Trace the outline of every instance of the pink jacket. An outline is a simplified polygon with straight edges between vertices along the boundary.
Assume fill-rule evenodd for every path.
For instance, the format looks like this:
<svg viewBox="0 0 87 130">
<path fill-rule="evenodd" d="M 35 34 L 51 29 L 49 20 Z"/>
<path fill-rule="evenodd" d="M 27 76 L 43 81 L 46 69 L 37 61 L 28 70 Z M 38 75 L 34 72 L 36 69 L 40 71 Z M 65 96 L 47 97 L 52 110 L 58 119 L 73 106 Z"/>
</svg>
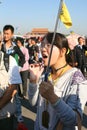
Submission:
<svg viewBox="0 0 87 130">
<path fill-rule="evenodd" d="M 20 48 L 25 57 L 25 62 L 23 66 L 20 70 L 21 71 L 25 71 L 29 69 L 29 62 L 28 64 L 29 56 L 28 49 L 22 46 L 21 48 Z"/>
</svg>

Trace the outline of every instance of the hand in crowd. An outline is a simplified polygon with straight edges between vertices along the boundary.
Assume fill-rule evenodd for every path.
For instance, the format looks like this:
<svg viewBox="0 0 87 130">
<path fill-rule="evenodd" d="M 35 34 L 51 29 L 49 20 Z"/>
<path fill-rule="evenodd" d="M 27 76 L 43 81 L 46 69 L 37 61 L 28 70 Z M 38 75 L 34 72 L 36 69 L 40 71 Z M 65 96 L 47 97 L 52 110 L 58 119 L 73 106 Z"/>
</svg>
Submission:
<svg viewBox="0 0 87 130">
<path fill-rule="evenodd" d="M 38 63 L 36 64 L 37 63 L 33 64 L 30 64 L 29 68 L 30 76 L 30 82 L 35 83 L 37 83 L 44 69 L 43 65 Z"/>
<path fill-rule="evenodd" d="M 42 96 L 53 104 L 54 103 L 58 100 L 58 96 L 54 93 L 54 88 L 51 82 L 50 81 L 44 82 L 46 81 L 42 81 L 40 85 L 39 92 L 40 90 L 40 93 Z"/>
<path fill-rule="evenodd" d="M 12 97 L 14 97 L 17 92 L 17 90 L 14 90 L 12 94 Z"/>
</svg>

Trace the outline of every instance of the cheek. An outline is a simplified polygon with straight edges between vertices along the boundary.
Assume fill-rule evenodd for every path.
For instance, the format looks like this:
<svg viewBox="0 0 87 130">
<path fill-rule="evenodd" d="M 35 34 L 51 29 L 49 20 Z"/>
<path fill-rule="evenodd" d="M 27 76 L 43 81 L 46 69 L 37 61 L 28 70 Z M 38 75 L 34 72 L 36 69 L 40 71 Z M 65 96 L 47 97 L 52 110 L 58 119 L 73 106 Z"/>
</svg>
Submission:
<svg viewBox="0 0 87 130">
<path fill-rule="evenodd" d="M 3 37 L 8 38 L 10 37 L 10 35 L 6 35 Z"/>
<path fill-rule="evenodd" d="M 53 49 L 51 57 L 51 64 L 52 64 L 56 63 L 60 54 L 59 53 L 59 49 L 57 48 L 53 48 Z"/>
</svg>

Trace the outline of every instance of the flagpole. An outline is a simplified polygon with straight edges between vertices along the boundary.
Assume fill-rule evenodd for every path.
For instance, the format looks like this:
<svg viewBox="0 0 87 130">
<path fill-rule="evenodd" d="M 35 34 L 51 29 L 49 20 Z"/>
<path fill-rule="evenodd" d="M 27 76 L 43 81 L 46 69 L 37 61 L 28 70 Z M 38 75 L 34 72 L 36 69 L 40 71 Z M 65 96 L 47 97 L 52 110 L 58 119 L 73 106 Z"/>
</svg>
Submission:
<svg viewBox="0 0 87 130">
<path fill-rule="evenodd" d="M 54 32 L 51 44 L 51 48 L 49 57 L 48 62 L 48 64 L 46 70 L 45 76 L 45 80 L 46 82 L 48 78 L 49 70 L 50 62 L 52 53 L 54 41 L 55 39 L 55 37 L 57 30 L 59 19 L 62 7 L 63 0 L 60 0 L 59 9 L 58 10 L 57 17 L 55 25 Z"/>
</svg>

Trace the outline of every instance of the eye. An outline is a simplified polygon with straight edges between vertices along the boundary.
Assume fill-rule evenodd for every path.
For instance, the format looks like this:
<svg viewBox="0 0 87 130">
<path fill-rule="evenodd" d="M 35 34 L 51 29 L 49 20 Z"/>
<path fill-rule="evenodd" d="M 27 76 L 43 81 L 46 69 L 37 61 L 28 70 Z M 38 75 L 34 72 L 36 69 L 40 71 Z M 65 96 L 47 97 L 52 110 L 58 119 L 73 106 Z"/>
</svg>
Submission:
<svg viewBox="0 0 87 130">
<path fill-rule="evenodd" d="M 51 44 L 47 44 L 47 47 L 50 48 L 51 46 Z"/>
</svg>

